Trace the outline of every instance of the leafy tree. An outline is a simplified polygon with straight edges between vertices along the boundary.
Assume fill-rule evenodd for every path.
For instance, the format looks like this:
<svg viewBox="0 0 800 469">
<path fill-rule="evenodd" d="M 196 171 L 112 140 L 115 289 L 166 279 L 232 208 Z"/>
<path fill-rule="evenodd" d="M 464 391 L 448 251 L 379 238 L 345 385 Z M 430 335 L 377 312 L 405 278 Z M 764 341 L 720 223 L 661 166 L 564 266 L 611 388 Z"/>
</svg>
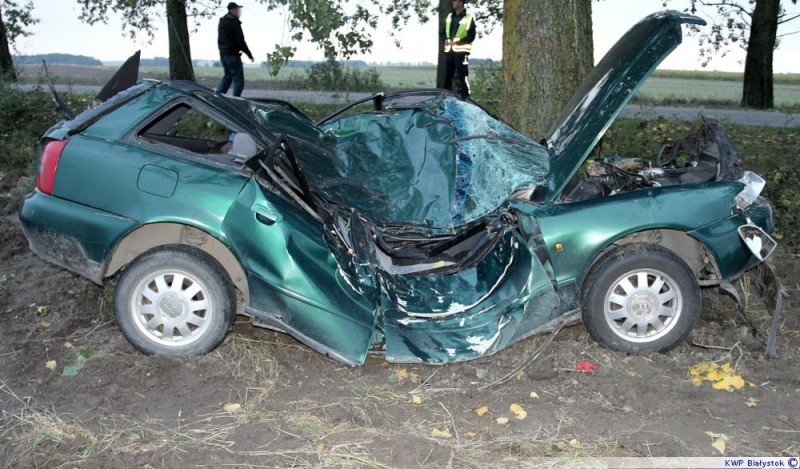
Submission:
<svg viewBox="0 0 800 469">
<path fill-rule="evenodd" d="M 281 11 L 286 15 L 289 32 L 288 44 L 276 44 L 274 50 L 266 57 L 274 75 L 294 56 L 297 47 L 292 44 L 306 40 L 318 45 L 323 51 L 326 59 L 341 57 L 347 59 L 358 53 L 368 53 L 373 45 L 372 35 L 377 28 L 380 18 L 389 18 L 390 26 L 387 33 L 396 39 L 396 44 L 401 45 L 394 35 L 414 17 L 424 24 L 435 18 L 437 31 L 451 9 L 451 0 L 405 0 L 367 0 L 355 3 L 345 0 L 257 0 L 272 11 Z M 468 6 L 482 23 L 482 30 L 487 33 L 498 23 L 502 13 L 502 2 L 495 0 L 475 0 Z M 440 52 L 439 65 L 443 66 L 443 43 L 439 47 Z"/>
<path fill-rule="evenodd" d="M 32 16 L 33 2 L 29 1 L 21 5 L 17 0 L 0 0 L 0 80 L 4 80 L 17 81 L 17 76 L 10 51 L 10 47 L 18 38 L 30 35 L 30 32 L 26 29 L 40 21 Z"/>
<path fill-rule="evenodd" d="M 106 23 L 111 12 L 120 15 L 123 21 L 123 29 L 132 39 L 143 34 L 152 39 L 157 27 L 156 19 L 166 16 L 169 42 L 170 79 L 194 80 L 189 39 L 189 17 L 196 21 L 213 16 L 221 6 L 221 0 L 77 0 L 81 7 L 80 19 L 91 25 L 100 22 Z"/>
<path fill-rule="evenodd" d="M 746 50 L 745 69 L 741 106 L 763 109 L 771 108 L 774 104 L 773 77 L 773 52 L 779 45 L 778 27 L 800 18 L 800 14 L 786 12 L 785 3 L 780 0 L 689 0 L 690 4 L 686 11 L 698 13 L 698 7 L 707 7 L 717 14 L 709 19 L 710 27 L 701 28 L 693 27 L 691 31 L 698 36 L 701 47 L 700 54 L 704 68 L 717 55 L 724 56 L 736 45 Z M 671 0 L 663 0 L 664 6 L 668 6 Z M 795 4 L 798 0 L 786 0 Z"/>
<path fill-rule="evenodd" d="M 576 89 L 593 68 L 593 40 L 592 33 L 591 0 L 505 0 L 503 39 L 503 90 L 502 113 L 506 120 L 520 131 L 536 138 L 544 136 Z"/>
</svg>

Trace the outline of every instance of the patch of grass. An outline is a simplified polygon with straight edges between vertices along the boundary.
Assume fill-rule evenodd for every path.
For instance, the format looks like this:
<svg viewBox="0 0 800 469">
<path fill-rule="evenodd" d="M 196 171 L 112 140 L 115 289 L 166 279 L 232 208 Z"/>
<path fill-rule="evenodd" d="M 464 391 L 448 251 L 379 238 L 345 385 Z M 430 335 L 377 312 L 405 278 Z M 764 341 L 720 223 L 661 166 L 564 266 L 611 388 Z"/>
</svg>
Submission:
<svg viewBox="0 0 800 469">
<path fill-rule="evenodd" d="M 271 353 L 271 346 L 261 341 L 246 338 L 240 334 L 229 334 L 222 346 L 215 350 L 214 354 L 220 357 L 230 371 L 235 382 L 241 382 L 247 384 L 244 393 L 230 398 L 232 402 L 241 404 L 241 409 L 233 413 L 239 423 L 261 422 L 274 418 L 274 413 L 268 409 L 269 399 L 280 371 L 280 366 Z"/>
<path fill-rule="evenodd" d="M 0 441 L 6 449 L 0 452 L 9 465 L 28 466 L 47 466 L 53 464 L 84 459 L 97 442 L 92 433 L 79 423 L 67 421 L 52 408 L 37 408 L 18 396 L 1 381 L 0 390 L 22 409 L 17 412 L 3 411 L 0 428 Z"/>
<path fill-rule="evenodd" d="M 635 95 L 636 102 L 657 105 L 688 106 L 738 108 L 742 93 L 742 81 L 733 81 L 699 78 L 665 77 L 656 75 L 647 80 Z M 776 110 L 789 112 L 800 108 L 800 86 L 796 84 L 776 84 L 774 88 L 774 97 Z"/>
<path fill-rule="evenodd" d="M 729 72 L 702 70 L 656 70 L 652 76 L 658 78 L 688 79 L 722 81 L 733 81 L 741 83 L 743 79 L 743 73 L 739 72 Z M 800 74 L 792 73 L 779 73 L 773 75 L 774 84 L 791 84 L 800 85 Z"/>
</svg>

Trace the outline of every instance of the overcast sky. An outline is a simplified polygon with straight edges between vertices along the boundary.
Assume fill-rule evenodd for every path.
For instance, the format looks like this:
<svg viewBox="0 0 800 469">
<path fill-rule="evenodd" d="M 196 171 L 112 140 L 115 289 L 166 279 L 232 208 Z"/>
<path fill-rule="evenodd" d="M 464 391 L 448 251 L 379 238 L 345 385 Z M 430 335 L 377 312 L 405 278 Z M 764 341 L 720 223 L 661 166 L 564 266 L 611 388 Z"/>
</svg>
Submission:
<svg viewBox="0 0 800 469">
<path fill-rule="evenodd" d="M 159 20 L 160 27 L 151 43 L 147 43 L 144 38 L 134 41 L 123 35 L 120 18 L 112 16 L 107 25 L 89 26 L 78 20 L 79 9 L 75 0 L 35 0 L 34 15 L 42 21 L 32 29 L 33 35 L 19 40 L 16 49 L 18 54 L 67 53 L 89 55 L 104 61 L 120 61 L 141 47 L 144 58 L 168 55 L 166 24 L 163 19 Z M 629 27 L 648 14 L 661 9 L 662 0 L 603 0 L 592 3 L 596 61 L 600 58 Z M 398 35 L 403 48 L 398 49 L 384 31 L 374 35 L 375 46 L 371 55 L 354 57 L 372 62 L 436 62 L 437 33 L 432 24 L 422 25 L 413 22 Z M 261 62 L 276 44 L 288 45 L 284 17 L 281 12 L 267 12 L 265 8 L 247 0 L 240 0 L 245 7 L 242 19 L 246 39 L 257 60 Z M 783 26 L 779 33 L 786 34 L 775 56 L 774 69 L 776 73 L 800 73 L 800 19 Z M 216 47 L 216 24 L 218 19 L 204 20 L 190 39 L 193 59 L 215 59 L 218 55 Z M 686 37 L 684 44 L 665 61 L 660 68 L 667 69 L 701 69 L 696 40 Z M 500 59 L 502 55 L 502 31 L 499 27 L 493 33 L 478 40 L 473 51 L 473 57 Z M 737 47 L 726 57 L 715 58 L 709 66 L 709 70 L 743 71 L 744 52 Z M 296 58 L 317 60 L 322 58 L 322 54 L 313 44 L 300 44 Z M 683 9 L 689 0 L 670 0 L 674 7 Z M 792 13 L 800 13 L 800 6 L 785 2 Z M 713 14 L 713 8 L 702 13 Z M 226 10 L 221 10 L 218 16 L 222 16 Z"/>
</svg>

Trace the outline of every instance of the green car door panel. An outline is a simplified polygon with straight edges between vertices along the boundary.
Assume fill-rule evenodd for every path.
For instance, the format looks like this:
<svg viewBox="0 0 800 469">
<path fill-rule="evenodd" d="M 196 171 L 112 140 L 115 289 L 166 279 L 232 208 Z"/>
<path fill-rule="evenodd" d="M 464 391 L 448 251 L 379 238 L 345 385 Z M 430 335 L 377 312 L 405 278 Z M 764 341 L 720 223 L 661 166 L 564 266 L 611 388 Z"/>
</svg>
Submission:
<svg viewBox="0 0 800 469">
<path fill-rule="evenodd" d="M 263 315 L 271 315 L 290 328 L 300 331 L 308 338 L 335 351 L 352 363 L 362 363 L 369 347 L 376 318 L 376 297 L 357 293 L 343 277 L 337 264 L 324 240 L 323 226 L 312 217 L 276 195 L 269 194 L 252 178 L 228 212 L 223 223 L 225 232 L 248 274 L 254 316 L 267 322 Z M 261 211 L 284 214 L 280 222 L 266 218 L 259 220 L 259 213 L 252 210 L 255 205 Z"/>
</svg>

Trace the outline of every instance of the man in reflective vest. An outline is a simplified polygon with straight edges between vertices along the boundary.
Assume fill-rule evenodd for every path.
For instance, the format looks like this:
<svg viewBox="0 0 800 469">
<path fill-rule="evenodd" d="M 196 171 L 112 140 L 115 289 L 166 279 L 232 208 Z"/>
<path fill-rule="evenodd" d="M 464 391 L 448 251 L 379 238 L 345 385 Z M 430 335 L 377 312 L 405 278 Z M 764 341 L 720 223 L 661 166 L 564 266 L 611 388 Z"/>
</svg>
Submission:
<svg viewBox="0 0 800 469">
<path fill-rule="evenodd" d="M 452 0 L 453 12 L 448 15 L 441 31 L 441 35 L 445 43 L 445 63 L 443 88 L 453 90 L 453 81 L 456 74 L 461 79 L 460 96 L 466 100 L 470 95 L 468 60 L 476 34 L 476 25 L 473 15 L 465 10 L 465 0 Z"/>
</svg>

